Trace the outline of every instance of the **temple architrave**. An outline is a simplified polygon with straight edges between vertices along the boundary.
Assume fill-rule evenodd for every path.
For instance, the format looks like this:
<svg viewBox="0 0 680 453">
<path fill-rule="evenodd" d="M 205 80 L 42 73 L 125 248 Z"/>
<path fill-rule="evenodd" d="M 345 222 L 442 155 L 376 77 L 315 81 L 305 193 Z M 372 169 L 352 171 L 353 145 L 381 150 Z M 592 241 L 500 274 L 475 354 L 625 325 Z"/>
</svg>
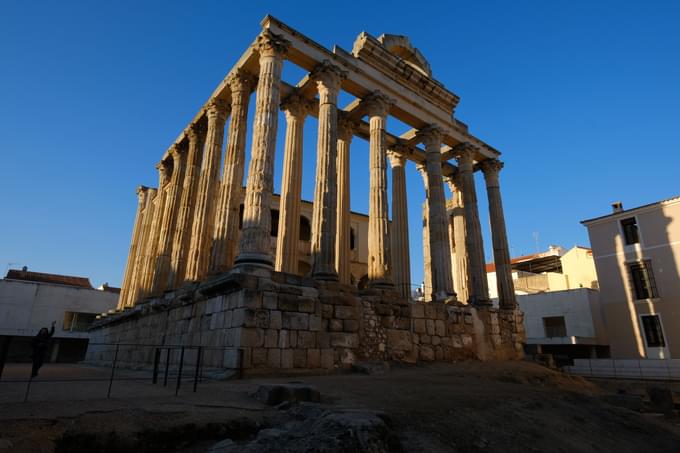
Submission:
<svg viewBox="0 0 680 453">
<path fill-rule="evenodd" d="M 464 359 L 521 359 L 524 321 L 515 299 L 499 181 L 499 152 L 471 134 L 454 113 L 460 98 L 433 78 L 429 63 L 405 36 L 359 34 L 350 53 L 337 46 L 331 51 L 268 15 L 257 37 L 157 164 L 159 183 L 157 188 L 139 187 L 137 212 L 118 310 L 103 315 L 93 331 L 94 341 L 196 346 L 206 347 L 203 364 L 218 368 L 241 367 L 248 371 L 329 369 L 348 366 L 358 360 L 445 361 Z M 425 301 L 412 300 L 405 167 L 414 164 L 422 175 L 426 196 L 423 204 Z M 474 171 L 484 172 L 500 304 L 495 308 L 489 299 Z M 369 176 L 369 216 L 359 219 L 350 210 L 349 192 L 352 178 Z M 279 112 L 286 114 L 281 196 L 272 192 Z M 316 158 L 314 201 L 307 209 L 301 199 L 302 159 Z M 351 147 L 356 137 L 369 142 L 369 167 L 363 175 L 350 175 Z M 303 130 L 307 116 L 318 118 L 316 154 L 303 149 Z M 117 358 L 133 367 L 152 361 L 151 350 Z M 300 81 L 282 81 L 283 65 L 295 65 L 307 73 Z M 356 255 L 357 222 L 365 227 L 365 256 Z M 92 346 L 88 352 L 89 362 L 111 361 L 106 350 Z M 413 128 L 397 136 L 387 128 L 390 116 Z M 341 91 L 354 97 L 348 105 L 338 105 Z M 301 229 L 306 229 L 308 247 L 301 246 Z M 250 154 L 246 154 L 246 134 L 252 132 Z M 311 210 L 306 227 L 300 217 L 303 210 Z M 254 118 L 248 118 L 250 101 L 255 104 Z M 449 186 L 454 198 L 446 200 L 445 187 Z M 390 188 L 386 172 L 392 171 Z"/>
</svg>

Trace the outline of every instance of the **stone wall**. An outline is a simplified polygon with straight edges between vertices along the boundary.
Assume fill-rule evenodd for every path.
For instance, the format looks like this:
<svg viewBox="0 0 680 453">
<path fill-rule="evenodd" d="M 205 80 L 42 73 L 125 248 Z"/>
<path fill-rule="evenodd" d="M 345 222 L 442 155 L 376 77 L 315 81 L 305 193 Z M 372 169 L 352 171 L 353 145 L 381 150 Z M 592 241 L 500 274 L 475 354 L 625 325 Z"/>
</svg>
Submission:
<svg viewBox="0 0 680 453">
<path fill-rule="evenodd" d="M 242 368 L 251 372 L 311 370 L 329 370 L 351 366 L 356 361 L 391 360 L 412 363 L 419 361 L 450 361 L 468 359 L 521 358 L 524 338 L 521 311 L 500 312 L 494 308 L 410 302 L 400 298 L 396 292 L 385 290 L 359 290 L 334 282 L 322 282 L 254 267 L 226 273 L 199 285 L 189 285 L 119 313 L 102 317 L 91 332 L 92 338 L 86 361 L 93 363 L 108 363 L 112 358 L 113 347 L 95 345 L 99 343 L 144 344 L 150 347 L 120 348 L 118 361 L 123 367 L 149 366 L 153 361 L 154 345 L 203 346 L 203 366 L 218 368 Z M 184 360 L 190 365 L 195 362 L 195 354 L 187 353 Z M 170 360 L 175 363 L 176 354 Z"/>
</svg>

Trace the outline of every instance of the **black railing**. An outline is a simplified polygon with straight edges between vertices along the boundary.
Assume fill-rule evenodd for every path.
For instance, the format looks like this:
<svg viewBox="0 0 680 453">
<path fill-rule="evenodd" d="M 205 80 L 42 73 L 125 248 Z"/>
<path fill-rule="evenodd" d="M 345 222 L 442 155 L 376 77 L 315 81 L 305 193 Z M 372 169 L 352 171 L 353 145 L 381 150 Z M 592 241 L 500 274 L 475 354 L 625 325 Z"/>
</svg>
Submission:
<svg viewBox="0 0 680 453">
<path fill-rule="evenodd" d="M 111 359 L 104 359 L 90 360 L 83 362 L 84 366 L 91 366 L 96 369 L 103 371 L 110 367 L 109 377 L 81 376 L 62 378 L 48 378 L 36 380 L 31 376 L 27 378 L 3 378 L 0 372 L 0 384 L 9 384 L 26 383 L 23 401 L 28 401 L 32 385 L 37 383 L 41 385 L 60 382 L 108 382 L 106 393 L 106 398 L 110 400 L 114 381 L 145 381 L 155 385 L 159 383 L 159 373 L 163 373 L 162 387 L 167 387 L 170 379 L 175 377 L 174 394 L 178 396 L 183 381 L 192 380 L 192 391 L 196 393 L 199 382 L 212 379 L 204 374 L 203 359 L 205 351 L 235 351 L 235 366 L 210 367 L 216 370 L 234 370 L 238 379 L 243 377 L 243 350 L 238 348 L 185 345 L 156 345 L 129 343 L 90 343 L 87 347 L 110 347 L 109 351 L 104 351 Z M 143 364 L 147 361 L 124 361 L 121 367 L 121 353 L 126 352 L 131 355 L 145 348 L 153 348 L 153 367 L 149 375 L 148 369 L 142 370 L 126 367 L 127 364 Z M 186 360 L 188 351 L 194 351 L 193 358 L 193 363 L 187 365 Z M 0 353 L 0 370 L 5 367 L 4 355 Z M 185 365 L 191 366 L 189 374 L 185 377 Z M 173 353 L 179 357 L 175 362 L 171 358 Z M 130 373 L 140 373 L 144 376 L 130 376 Z M 100 365 L 101 362 L 110 363 L 110 365 Z M 121 375 L 123 370 L 128 375 Z M 160 364 L 165 357 L 163 365 Z"/>
</svg>

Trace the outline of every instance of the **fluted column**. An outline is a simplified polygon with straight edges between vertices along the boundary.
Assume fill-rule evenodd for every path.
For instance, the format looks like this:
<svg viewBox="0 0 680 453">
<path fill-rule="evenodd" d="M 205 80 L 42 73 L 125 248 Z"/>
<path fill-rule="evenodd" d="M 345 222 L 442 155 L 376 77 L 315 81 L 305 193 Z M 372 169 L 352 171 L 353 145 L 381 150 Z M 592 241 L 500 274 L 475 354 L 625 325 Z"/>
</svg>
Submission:
<svg viewBox="0 0 680 453">
<path fill-rule="evenodd" d="M 331 64 L 326 60 L 314 69 L 310 76 L 316 83 L 319 95 L 318 131 L 316 180 L 312 221 L 311 253 L 312 261 L 312 275 L 315 279 L 324 280 L 338 280 L 338 275 L 335 266 L 335 239 L 337 232 L 337 122 L 338 117 L 337 106 L 337 99 L 342 79 L 346 77 L 346 72 Z"/>
<path fill-rule="evenodd" d="M 117 308 L 122 309 L 126 307 L 134 272 L 138 252 L 143 220 L 143 213 L 145 206 L 148 188 L 144 186 L 139 186 L 136 190 L 138 201 L 130 247 L 125 272 L 118 303 Z"/>
<path fill-rule="evenodd" d="M 244 205 L 243 226 L 239 241 L 239 253 L 235 264 L 257 264 L 273 268 L 270 243 L 271 217 L 270 211 L 273 186 L 273 171 L 275 156 L 276 136 L 280 98 L 280 86 L 283 58 L 289 46 L 289 42 L 265 29 L 257 38 L 256 46 L 259 53 L 259 79 L 257 89 L 253 136 L 246 194 Z"/>
<path fill-rule="evenodd" d="M 162 185 L 163 181 L 161 175 L 161 182 L 158 189 L 149 189 L 149 201 L 147 207 L 147 212 L 145 217 L 144 232 L 142 248 L 138 265 L 138 272 L 136 285 L 134 289 L 132 304 L 134 305 L 146 296 L 148 290 L 147 281 L 151 266 L 151 262 L 158 236 L 156 235 L 158 220 L 158 214 L 160 210 L 160 203 L 163 196 Z"/>
<path fill-rule="evenodd" d="M 391 102 L 385 95 L 379 92 L 374 92 L 363 100 L 369 119 L 370 129 L 369 152 L 370 181 L 369 188 L 369 217 L 368 240 L 368 278 L 370 286 L 377 286 L 392 287 L 391 264 L 388 208 L 386 162 L 386 143 L 385 134 L 386 118 Z"/>
<path fill-rule="evenodd" d="M 238 245 L 239 227 L 239 211 L 244 172 L 247 119 L 250 95 L 254 82 L 254 77 L 245 70 L 239 69 L 229 77 L 228 82 L 231 92 L 231 111 L 223 169 L 221 186 L 216 214 L 214 239 L 211 254 L 210 273 L 224 272 L 233 266 Z"/>
<path fill-rule="evenodd" d="M 275 266 L 275 270 L 294 274 L 298 274 L 298 253 L 302 175 L 303 149 L 303 131 L 305 118 L 309 109 L 309 102 L 295 93 L 283 101 L 281 107 L 285 114 L 287 122 L 281 192 Z"/>
<path fill-rule="evenodd" d="M 423 301 L 431 301 L 433 292 L 432 267 L 430 249 L 429 218 L 429 212 L 427 198 L 422 207 L 422 221 L 423 225 L 422 236 L 423 270 Z M 427 197 L 429 182 L 425 163 L 417 163 L 416 167 L 422 178 Z"/>
<path fill-rule="evenodd" d="M 351 285 L 351 245 L 350 241 L 351 231 L 350 186 L 350 147 L 356 124 L 348 118 L 341 115 L 338 120 L 337 161 L 337 230 L 335 242 L 336 246 L 336 266 L 339 281 L 344 284 Z"/>
<path fill-rule="evenodd" d="M 442 172 L 441 167 L 441 132 L 437 127 L 430 126 L 417 133 L 425 145 L 427 175 L 428 179 L 427 189 L 428 219 L 430 246 L 430 254 L 433 289 L 432 296 L 434 302 L 448 302 L 456 299 L 453 285 L 451 267 L 450 250 Z"/>
<path fill-rule="evenodd" d="M 159 242 L 152 285 L 151 294 L 158 295 L 167 289 L 171 263 L 171 258 L 173 241 L 176 230 L 177 218 L 180 205 L 185 174 L 187 153 L 185 148 L 175 145 L 170 150 L 170 155 L 172 159 L 172 173 L 171 178 L 166 190 L 166 198 L 160 231 Z"/>
<path fill-rule="evenodd" d="M 168 287 L 177 288 L 185 279 L 187 261 L 191 240 L 192 227 L 194 218 L 195 204 L 198 188 L 205 136 L 204 122 L 200 121 L 189 126 L 187 130 L 188 149 L 186 163 L 186 168 L 176 226 L 173 242 L 171 261 L 171 269 L 168 279 Z"/>
<path fill-rule="evenodd" d="M 500 308 L 509 309 L 515 309 L 517 305 L 512 277 L 511 259 L 509 250 L 499 182 L 499 173 L 504 164 L 496 159 L 484 160 L 480 165 L 484 174 L 487 191 L 495 266 Z"/>
<path fill-rule="evenodd" d="M 465 243 L 468 259 L 469 302 L 482 305 L 490 304 L 485 266 L 483 241 L 479 216 L 473 170 L 473 164 L 475 152 L 474 146 L 468 143 L 462 143 L 456 147 L 457 156 L 461 181 L 465 219 Z"/>
<path fill-rule="evenodd" d="M 469 298 L 468 283 L 468 259 L 465 246 L 465 221 L 462 192 L 460 178 L 460 174 L 457 173 L 447 179 L 453 196 L 452 203 L 452 209 L 450 220 L 452 233 L 450 235 L 453 273 L 454 287 L 459 301 L 467 303 Z"/>
<path fill-rule="evenodd" d="M 200 174 L 196 201 L 189 254 L 186 273 L 186 280 L 199 281 L 206 277 L 209 265 L 211 248 L 213 236 L 216 205 L 215 201 L 219 186 L 219 168 L 227 111 L 227 107 L 224 101 L 214 98 L 209 104 L 207 110 L 207 116 L 208 122 L 204 152 Z"/>
<path fill-rule="evenodd" d="M 392 274 L 395 286 L 398 292 L 405 298 L 410 298 L 410 267 L 407 202 L 406 192 L 405 157 L 400 153 L 393 151 L 388 151 L 388 155 L 392 169 L 392 221 L 390 234 L 391 238 Z"/>
<path fill-rule="evenodd" d="M 168 191 L 172 170 L 172 165 L 167 161 L 162 161 L 157 166 L 159 173 L 159 185 L 154 202 L 154 212 L 152 221 L 150 227 L 150 231 L 146 248 L 146 253 L 142 283 L 141 299 L 151 295 L 152 286 L 155 269 L 156 259 L 159 247 L 159 242 L 165 209 L 165 205 L 168 197 Z"/>
</svg>

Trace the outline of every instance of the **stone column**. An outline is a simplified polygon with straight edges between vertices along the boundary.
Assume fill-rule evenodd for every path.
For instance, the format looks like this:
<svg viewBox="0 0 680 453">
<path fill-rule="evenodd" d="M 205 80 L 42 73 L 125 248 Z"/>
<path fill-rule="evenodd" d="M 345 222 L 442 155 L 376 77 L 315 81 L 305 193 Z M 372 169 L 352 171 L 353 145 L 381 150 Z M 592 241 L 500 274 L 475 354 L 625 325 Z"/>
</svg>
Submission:
<svg viewBox="0 0 680 453">
<path fill-rule="evenodd" d="M 224 130 L 227 114 L 227 107 L 223 100 L 214 99 L 208 104 L 207 111 L 208 123 L 203 157 L 198 186 L 192 231 L 191 241 L 186 271 L 186 280 L 199 281 L 205 278 L 208 271 L 214 227 L 215 211 L 215 201 L 219 186 L 219 167 L 224 134 Z"/>
<path fill-rule="evenodd" d="M 151 224 L 144 265 L 144 270 L 142 283 L 141 287 L 142 291 L 141 297 L 144 298 L 151 295 L 152 286 L 157 254 L 163 219 L 172 169 L 171 164 L 167 161 L 162 161 L 157 166 L 159 173 L 159 185 L 156 196 L 154 200 L 154 210 L 153 219 Z"/>
<path fill-rule="evenodd" d="M 454 287 L 458 300 L 464 303 L 468 302 L 469 295 L 468 288 L 468 259 L 465 246 L 465 220 L 460 178 L 460 174 L 457 173 L 447 179 L 453 196 L 452 203 L 452 210 L 450 218 L 452 233 L 450 235 L 453 273 Z"/>
<path fill-rule="evenodd" d="M 426 168 L 428 180 L 427 189 L 428 217 L 431 268 L 433 287 L 432 296 L 434 302 L 448 302 L 455 301 L 455 293 L 453 287 L 450 253 L 450 247 L 447 222 L 446 207 L 441 166 L 441 132 L 437 127 L 430 126 L 418 132 L 418 136 L 422 139 L 426 149 Z"/>
<path fill-rule="evenodd" d="M 335 239 L 337 232 L 337 167 L 337 121 L 338 117 L 337 106 L 337 99 L 341 82 L 346 76 L 346 72 L 326 60 L 316 67 L 310 76 L 316 83 L 319 95 L 317 158 L 316 180 L 312 221 L 311 253 L 312 259 L 312 277 L 319 280 L 339 280 L 335 266 Z"/>
<path fill-rule="evenodd" d="M 425 163 L 419 163 L 415 165 L 423 180 L 424 186 L 426 193 L 426 200 L 423 204 L 422 209 L 422 215 L 423 229 L 422 234 L 423 266 L 423 301 L 432 301 L 433 288 L 431 259 L 430 248 L 429 219 L 429 213 L 427 197 L 429 183 Z"/>
<path fill-rule="evenodd" d="M 255 81 L 253 76 L 245 70 L 238 69 L 227 81 L 231 91 L 231 111 L 223 169 L 219 203 L 217 208 L 215 224 L 216 224 L 209 271 L 213 273 L 225 272 L 233 266 L 238 245 L 239 227 L 239 210 L 241 199 L 244 172 L 247 119 L 250 94 Z"/>
<path fill-rule="evenodd" d="M 177 288 L 185 279 L 187 260 L 189 253 L 196 198 L 200 176 L 200 171 L 202 160 L 203 145 L 205 138 L 205 131 L 204 120 L 190 125 L 187 130 L 188 149 L 186 163 L 186 168 L 176 226 L 176 230 L 173 236 L 173 243 L 171 261 L 171 269 L 168 279 L 168 287 Z"/>
<path fill-rule="evenodd" d="M 410 267 L 407 202 L 406 187 L 405 164 L 406 160 L 403 154 L 395 151 L 388 151 L 388 155 L 392 169 L 392 223 L 390 235 L 391 239 L 392 273 L 395 286 L 397 290 L 403 298 L 411 298 L 410 275 Z"/>
<path fill-rule="evenodd" d="M 251 156 L 244 208 L 243 225 L 239 241 L 239 253 L 235 264 L 256 264 L 268 267 L 273 267 L 270 242 L 271 218 L 270 210 L 273 187 L 273 171 L 275 156 L 276 136 L 280 98 L 280 85 L 283 61 L 289 42 L 265 29 L 257 38 L 256 46 L 259 53 L 259 79 L 257 89 Z"/>
<path fill-rule="evenodd" d="M 145 207 L 147 192 L 148 187 L 140 186 L 136 190 L 138 201 L 130 247 L 125 272 L 118 303 L 117 308 L 122 309 L 126 307 L 131 285 L 138 252 L 143 220 L 143 211 Z"/>
<path fill-rule="evenodd" d="M 336 246 L 336 266 L 339 281 L 347 285 L 351 285 L 351 220 L 350 197 L 350 147 L 354 132 L 357 124 L 341 114 L 338 120 L 337 161 L 337 230 L 335 242 Z"/>
<path fill-rule="evenodd" d="M 462 190 L 465 220 L 465 245 L 468 258 L 468 262 L 469 302 L 480 305 L 489 305 L 488 286 L 485 265 L 483 241 L 479 217 L 473 169 L 475 150 L 474 146 L 468 143 L 462 143 L 456 147 Z"/>
<path fill-rule="evenodd" d="M 499 172 L 503 167 L 503 163 L 495 159 L 490 159 L 482 162 L 480 166 L 484 174 L 487 190 L 494 257 L 500 308 L 507 309 L 516 309 L 517 305 L 512 277 L 512 270 L 501 196 L 499 182 Z"/>
<path fill-rule="evenodd" d="M 150 271 L 151 256 L 153 253 L 153 244 L 157 244 L 157 237 L 155 234 L 159 209 L 159 204 L 162 197 L 162 190 L 159 184 L 159 189 L 149 189 L 149 199 L 145 219 L 142 249 L 138 266 L 138 274 L 136 278 L 136 285 L 133 293 L 132 304 L 135 304 L 145 297 L 148 290 L 147 282 Z"/>
<path fill-rule="evenodd" d="M 141 284 L 143 272 L 143 267 L 151 221 L 153 216 L 153 202 L 157 192 L 156 188 L 146 188 L 145 199 L 140 234 L 133 273 L 130 280 L 130 286 L 128 295 L 126 299 L 126 307 L 131 307 L 136 304 Z"/>
<path fill-rule="evenodd" d="M 177 220 L 181 199 L 186 167 L 186 160 L 187 154 L 186 150 L 176 145 L 170 149 L 170 154 L 172 161 L 172 173 L 170 181 L 167 188 L 166 199 L 160 232 L 159 242 L 151 293 L 154 295 L 161 295 L 168 287 L 168 281 L 171 264 L 171 258 L 173 241 L 176 229 Z"/>
<path fill-rule="evenodd" d="M 298 253 L 300 221 L 300 213 L 303 153 L 303 130 L 305 118 L 309 109 L 309 102 L 295 93 L 283 101 L 281 107 L 285 113 L 287 123 L 280 203 L 275 265 L 275 270 L 293 274 L 298 274 Z"/>
<path fill-rule="evenodd" d="M 389 108 L 392 102 L 381 92 L 376 91 L 363 100 L 369 119 L 370 129 L 369 152 L 370 179 L 369 190 L 368 262 L 368 277 L 370 286 L 381 287 L 392 287 L 390 244 L 387 190 L 385 125 Z"/>
</svg>

